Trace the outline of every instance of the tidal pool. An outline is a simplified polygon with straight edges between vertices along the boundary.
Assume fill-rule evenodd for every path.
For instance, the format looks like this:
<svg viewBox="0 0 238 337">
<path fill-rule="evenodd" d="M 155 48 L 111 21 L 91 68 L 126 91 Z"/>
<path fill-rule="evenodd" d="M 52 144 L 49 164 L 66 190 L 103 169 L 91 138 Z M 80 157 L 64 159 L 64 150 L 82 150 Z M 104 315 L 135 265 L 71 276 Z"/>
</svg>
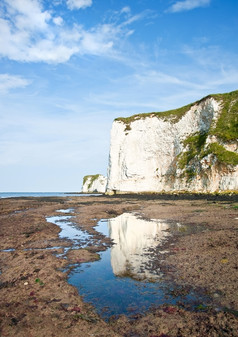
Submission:
<svg viewBox="0 0 238 337">
<path fill-rule="evenodd" d="M 71 215 L 61 215 L 61 214 L 57 216 L 51 216 L 46 218 L 47 221 L 55 224 L 59 226 L 61 230 L 60 234 L 59 232 L 59 237 L 62 239 L 68 239 L 72 241 L 73 243 L 73 247 L 76 248 L 82 248 L 86 247 L 92 238 L 92 235 L 91 235 L 85 231 L 82 230 L 77 226 L 73 223 L 73 216 Z M 59 210 L 56 212 L 65 213 L 73 213 L 74 209 L 68 209 L 64 210 Z M 65 250 L 67 251 L 69 248 Z"/>
<path fill-rule="evenodd" d="M 160 220 L 145 220 L 136 216 L 135 214 L 125 213 L 113 219 L 105 220 L 101 220 L 95 228 L 98 232 L 110 237 L 113 241 L 114 245 L 105 251 L 100 253 L 100 260 L 89 263 L 83 263 L 73 269 L 69 276 L 69 283 L 77 287 L 86 302 L 93 304 L 99 314 L 106 319 L 114 315 L 126 314 L 128 316 L 139 313 L 143 313 L 151 307 L 161 305 L 165 303 L 174 304 L 181 302 L 194 307 L 200 304 L 202 299 L 191 292 L 184 295 L 174 296 L 171 292 L 171 287 L 163 280 L 163 275 L 159 269 L 150 268 L 150 263 L 153 258 L 153 251 L 158 250 L 160 245 L 171 235 L 171 231 L 182 231 L 187 231 L 186 227 L 179 224 L 172 225 Z"/>
</svg>

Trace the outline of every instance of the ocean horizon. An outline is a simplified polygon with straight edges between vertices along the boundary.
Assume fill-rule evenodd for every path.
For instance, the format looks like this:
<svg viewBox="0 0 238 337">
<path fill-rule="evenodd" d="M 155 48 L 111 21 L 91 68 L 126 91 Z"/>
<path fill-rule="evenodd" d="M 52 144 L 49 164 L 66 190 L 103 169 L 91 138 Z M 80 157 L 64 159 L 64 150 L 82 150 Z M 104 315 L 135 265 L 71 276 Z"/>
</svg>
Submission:
<svg viewBox="0 0 238 337">
<path fill-rule="evenodd" d="M 80 193 L 82 192 L 0 192 L 0 198 L 6 198 L 25 197 L 51 197 L 76 196 L 81 196 L 85 195 Z"/>
</svg>

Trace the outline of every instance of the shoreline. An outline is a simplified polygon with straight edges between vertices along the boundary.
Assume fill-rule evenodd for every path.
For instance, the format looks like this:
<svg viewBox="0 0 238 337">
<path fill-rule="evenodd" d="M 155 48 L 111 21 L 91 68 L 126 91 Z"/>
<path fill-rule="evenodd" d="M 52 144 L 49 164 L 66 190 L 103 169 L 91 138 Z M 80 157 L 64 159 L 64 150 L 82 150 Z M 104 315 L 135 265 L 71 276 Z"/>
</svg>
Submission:
<svg viewBox="0 0 238 337">
<path fill-rule="evenodd" d="M 159 336 L 166 333 L 169 337 L 178 336 L 179 330 L 182 336 L 221 336 L 237 336 L 238 327 L 237 314 L 238 307 L 237 288 L 237 225 L 238 219 L 237 196 L 207 200 L 207 196 L 199 199 L 180 199 L 176 196 L 134 195 L 115 195 L 117 196 L 47 197 L 38 197 L 0 199 L 1 213 L 1 249 L 15 248 L 15 252 L 0 252 L 1 270 L 0 278 L 1 304 L 0 314 L 2 314 L 1 329 L 2 336 L 37 336 L 37 331 L 42 330 L 42 336 L 88 336 L 93 334 L 97 336 Z M 88 249 L 71 250 L 68 259 L 58 258 L 54 254 L 62 252 L 62 248 L 47 250 L 47 248 L 56 246 L 65 247 L 70 246 L 70 241 L 59 239 L 58 234 L 60 230 L 56 225 L 47 223 L 45 217 L 58 214 L 56 209 L 74 208 L 75 212 L 74 222 L 97 238 L 97 234 L 93 228 L 98 220 L 117 216 L 125 212 L 135 211 L 147 219 L 165 219 L 169 221 L 178 221 L 185 224 L 203 224 L 208 230 L 203 232 L 184 235 L 174 238 L 174 245 L 168 254 L 163 256 L 163 267 L 159 256 L 155 268 L 162 267 L 167 278 L 176 282 L 177 287 L 193 285 L 203 288 L 209 293 L 214 295 L 214 303 L 226 307 L 226 311 L 202 308 L 201 312 L 190 312 L 184 308 L 167 305 L 155 309 L 144 315 L 137 315 L 133 322 L 124 316 L 106 323 L 95 313 L 91 305 L 85 303 L 74 287 L 70 286 L 67 281 L 67 274 L 61 271 L 70 263 L 81 263 L 98 259 L 97 252 L 104 248 L 93 246 Z M 105 244 L 110 245 L 110 240 L 104 240 Z M 25 251 L 28 247 L 32 250 Z"/>
</svg>

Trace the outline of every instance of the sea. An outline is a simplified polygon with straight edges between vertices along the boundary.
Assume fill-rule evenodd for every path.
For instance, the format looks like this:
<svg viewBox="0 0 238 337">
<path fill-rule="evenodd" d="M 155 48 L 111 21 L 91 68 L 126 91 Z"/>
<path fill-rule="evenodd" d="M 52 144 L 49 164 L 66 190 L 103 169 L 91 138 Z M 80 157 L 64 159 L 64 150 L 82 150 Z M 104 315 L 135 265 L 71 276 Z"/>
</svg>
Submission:
<svg viewBox="0 0 238 337">
<path fill-rule="evenodd" d="M 26 197 L 59 197 L 76 196 L 89 196 L 89 194 L 72 193 L 64 192 L 0 192 L 0 198 L 7 198 Z"/>
</svg>

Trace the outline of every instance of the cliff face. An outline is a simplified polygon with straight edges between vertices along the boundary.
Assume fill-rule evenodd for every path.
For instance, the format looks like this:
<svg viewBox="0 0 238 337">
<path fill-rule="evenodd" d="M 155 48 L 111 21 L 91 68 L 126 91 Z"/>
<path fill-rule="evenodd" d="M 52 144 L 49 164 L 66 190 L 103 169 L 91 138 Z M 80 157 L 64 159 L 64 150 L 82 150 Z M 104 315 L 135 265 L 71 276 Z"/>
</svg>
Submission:
<svg viewBox="0 0 238 337">
<path fill-rule="evenodd" d="M 226 94 L 208 96 L 200 101 L 179 109 L 161 113 L 153 113 L 137 115 L 127 118 L 118 118 L 113 123 L 111 133 L 111 142 L 109 164 L 107 193 L 116 192 L 120 193 L 139 192 L 185 191 L 192 192 L 209 192 L 231 190 L 238 190 L 238 91 Z"/>
<path fill-rule="evenodd" d="M 105 193 L 106 190 L 107 178 L 102 175 L 98 174 L 96 175 L 89 175 L 84 177 L 83 182 L 82 192 L 85 193 Z"/>
</svg>

